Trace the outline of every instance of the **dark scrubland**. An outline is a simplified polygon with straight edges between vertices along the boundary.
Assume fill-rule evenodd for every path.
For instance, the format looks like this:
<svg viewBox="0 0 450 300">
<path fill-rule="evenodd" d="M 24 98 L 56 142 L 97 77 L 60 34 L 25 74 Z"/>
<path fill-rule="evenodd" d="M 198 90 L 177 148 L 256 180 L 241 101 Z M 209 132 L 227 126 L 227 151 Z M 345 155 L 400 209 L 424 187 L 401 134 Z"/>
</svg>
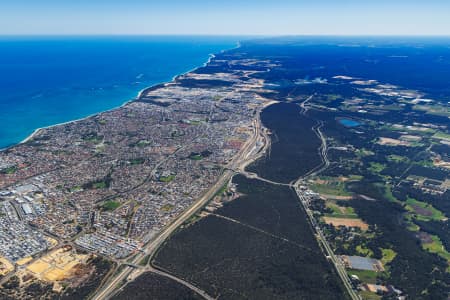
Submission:
<svg viewBox="0 0 450 300">
<path fill-rule="evenodd" d="M 129 284 L 119 293 L 112 298 L 114 300 L 200 300 L 204 298 L 200 296 L 186 287 L 166 277 L 151 273 L 145 273 Z"/>
<path fill-rule="evenodd" d="M 207 291 L 212 296 L 221 299 L 327 299 L 346 298 L 338 278 L 332 266 L 325 258 L 313 236 L 304 214 L 293 191 L 288 188 L 238 176 L 234 180 L 243 196 L 216 211 L 216 215 L 206 217 L 177 232 L 160 250 L 153 261 L 154 265 L 193 283 Z M 222 215 L 235 221 L 222 218 Z"/>
<path fill-rule="evenodd" d="M 297 179 L 321 163 L 321 160 L 318 152 L 321 142 L 311 128 L 317 123 L 313 119 L 304 116 L 300 114 L 300 108 L 297 104 L 289 103 L 278 103 L 264 109 L 261 115 L 261 120 L 265 127 L 269 128 L 272 132 L 271 136 L 272 144 L 268 155 L 260 159 L 255 163 L 247 168 L 248 171 L 255 172 L 261 177 L 277 182 L 288 183 Z"/>
<path fill-rule="evenodd" d="M 239 192 L 243 195 L 236 201 L 232 201 L 216 212 L 216 213 L 239 221 L 287 239 L 293 242 L 308 246 L 316 251 L 321 251 L 316 245 L 315 237 L 310 233 L 310 226 L 304 213 L 300 203 L 294 190 L 287 187 L 278 186 L 257 180 L 253 179 L 249 179 L 240 175 L 233 177 L 233 183 L 237 184 Z"/>
</svg>

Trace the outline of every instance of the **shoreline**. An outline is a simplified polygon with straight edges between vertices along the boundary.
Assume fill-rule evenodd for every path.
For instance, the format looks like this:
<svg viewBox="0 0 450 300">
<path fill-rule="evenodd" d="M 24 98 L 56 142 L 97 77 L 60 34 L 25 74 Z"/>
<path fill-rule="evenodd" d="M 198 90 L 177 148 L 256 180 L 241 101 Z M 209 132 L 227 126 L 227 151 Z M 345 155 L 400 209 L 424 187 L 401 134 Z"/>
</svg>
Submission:
<svg viewBox="0 0 450 300">
<path fill-rule="evenodd" d="M 2 152 L 17 146 L 25 143 L 29 141 L 38 134 L 41 130 L 63 125 L 71 124 L 72 123 L 82 121 L 100 114 L 116 110 L 121 108 L 141 98 L 143 93 L 148 90 L 158 88 L 164 86 L 168 84 L 176 81 L 178 77 L 182 76 L 195 71 L 203 67 L 207 66 L 216 55 L 217 54 L 209 54 L 207 61 L 202 64 L 191 69 L 185 72 L 174 75 L 170 81 L 165 81 L 153 84 L 140 90 L 135 98 L 128 100 L 119 106 L 114 107 L 106 110 L 97 112 L 78 119 L 71 120 L 64 122 L 54 124 L 37 128 L 27 137 L 21 141 L 12 145 L 2 148 L 0 148 L 0 152 Z M 229 49 L 222 50 L 218 53 L 223 53 L 227 51 L 233 50 L 241 47 L 241 43 L 238 40 L 237 46 Z"/>
</svg>

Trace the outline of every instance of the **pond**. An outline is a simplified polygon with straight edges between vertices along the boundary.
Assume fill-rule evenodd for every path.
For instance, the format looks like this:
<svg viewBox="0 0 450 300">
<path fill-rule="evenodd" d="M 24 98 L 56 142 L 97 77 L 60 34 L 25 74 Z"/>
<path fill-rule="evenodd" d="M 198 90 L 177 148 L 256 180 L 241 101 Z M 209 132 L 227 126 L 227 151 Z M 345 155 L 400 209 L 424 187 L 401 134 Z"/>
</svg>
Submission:
<svg viewBox="0 0 450 300">
<path fill-rule="evenodd" d="M 338 120 L 340 124 L 344 125 L 346 127 L 356 127 L 361 125 L 361 123 L 355 120 L 351 119 L 340 119 Z"/>
</svg>

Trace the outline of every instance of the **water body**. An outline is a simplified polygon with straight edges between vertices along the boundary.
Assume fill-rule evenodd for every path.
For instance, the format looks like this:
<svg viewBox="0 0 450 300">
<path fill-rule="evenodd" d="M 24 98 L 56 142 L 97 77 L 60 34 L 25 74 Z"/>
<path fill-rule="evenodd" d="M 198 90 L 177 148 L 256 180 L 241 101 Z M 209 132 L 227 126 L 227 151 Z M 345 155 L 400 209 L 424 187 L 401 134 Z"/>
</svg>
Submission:
<svg viewBox="0 0 450 300">
<path fill-rule="evenodd" d="M 92 114 L 116 107 L 135 97 L 140 90 L 154 84 L 171 80 L 176 75 L 182 73 L 201 65 L 207 61 L 210 54 L 235 47 L 239 37 L 160 36 L 146 37 L 0 37 L 0 149 L 20 142 L 38 128 L 85 117 Z"/>
<path fill-rule="evenodd" d="M 361 125 L 361 123 L 355 120 L 351 119 L 339 119 L 339 123 L 345 126 L 346 127 L 356 127 Z"/>
</svg>

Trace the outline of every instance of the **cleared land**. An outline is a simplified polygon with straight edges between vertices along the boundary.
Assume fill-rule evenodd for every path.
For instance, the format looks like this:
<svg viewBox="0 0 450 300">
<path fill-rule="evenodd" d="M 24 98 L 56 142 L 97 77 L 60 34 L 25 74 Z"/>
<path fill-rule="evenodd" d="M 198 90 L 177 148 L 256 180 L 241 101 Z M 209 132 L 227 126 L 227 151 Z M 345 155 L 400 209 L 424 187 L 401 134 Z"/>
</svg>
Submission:
<svg viewBox="0 0 450 300">
<path fill-rule="evenodd" d="M 4 276 L 8 274 L 9 273 L 14 270 L 14 265 L 8 260 L 6 258 L 0 257 L 0 276 Z"/>
<path fill-rule="evenodd" d="M 73 276 L 76 270 L 76 266 L 80 264 L 85 263 L 89 257 L 89 255 L 77 254 L 66 248 L 60 248 L 52 252 L 51 252 L 27 266 L 26 270 L 32 273 L 36 278 L 50 282 L 59 281 L 69 277 Z"/>
<path fill-rule="evenodd" d="M 325 223 L 333 225 L 335 227 L 343 226 L 348 227 L 357 227 L 361 229 L 362 230 L 367 230 L 368 228 L 368 224 L 367 224 L 360 219 L 350 218 L 329 217 L 323 217 Z"/>
</svg>

